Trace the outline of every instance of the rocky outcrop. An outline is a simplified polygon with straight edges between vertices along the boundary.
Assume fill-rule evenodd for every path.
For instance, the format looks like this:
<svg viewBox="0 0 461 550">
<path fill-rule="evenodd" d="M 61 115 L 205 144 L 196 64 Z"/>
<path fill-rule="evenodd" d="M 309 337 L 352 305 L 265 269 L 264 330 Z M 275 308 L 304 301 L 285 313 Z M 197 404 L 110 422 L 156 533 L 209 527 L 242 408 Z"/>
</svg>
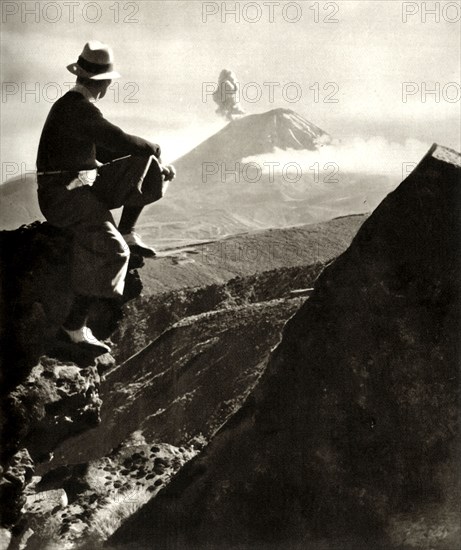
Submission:
<svg viewBox="0 0 461 550">
<path fill-rule="evenodd" d="M 0 329 L 2 367 L 0 371 L 3 393 L 9 391 L 24 380 L 41 356 L 46 354 L 63 356 L 68 360 L 87 366 L 93 364 L 94 356 L 77 352 L 74 346 L 67 346 L 55 338 L 57 331 L 67 316 L 73 297 L 70 283 L 71 245 L 70 236 L 63 230 L 59 230 L 46 223 L 35 223 L 30 226 L 24 226 L 17 230 L 0 232 L 1 269 L 0 274 L 0 307 L 3 313 Z M 142 258 L 133 255 L 124 296 L 121 301 L 101 300 L 92 309 L 90 323 L 94 331 L 101 338 L 107 338 L 116 328 L 122 314 L 123 303 L 138 295 L 142 288 L 136 269 L 142 265 Z"/>
<path fill-rule="evenodd" d="M 20 516 L 22 506 L 25 504 L 25 498 L 23 492 L 28 483 L 31 481 L 34 470 L 34 464 L 26 448 L 17 451 L 10 459 L 5 467 L 0 470 L 1 477 L 0 482 L 0 500 L 2 516 L 2 526 L 13 526 Z"/>
<path fill-rule="evenodd" d="M 51 547 L 60 548 L 82 548 L 95 549 L 128 517 L 165 487 L 171 478 L 196 452 L 162 443 L 148 444 L 139 431 L 107 455 L 88 463 L 71 465 L 55 469 L 42 477 L 34 486 L 29 489 L 23 512 L 24 518 L 29 528 L 20 539 L 26 546 L 28 550 L 37 550 Z"/>
<path fill-rule="evenodd" d="M 57 445 L 68 438 L 97 425 L 100 420 L 101 400 L 99 396 L 100 374 L 114 365 L 114 359 L 108 354 L 98 357 L 56 337 L 57 330 L 67 315 L 72 299 L 69 276 L 70 258 L 70 237 L 64 232 L 45 224 L 37 223 L 11 232 L 0 232 L 1 274 L 1 304 L 2 317 L 0 329 L 1 351 L 1 405 L 2 415 L 1 428 L 2 440 L 1 463 L 3 472 L 0 489 L 3 525 L 11 527 L 19 518 L 24 499 L 24 489 L 31 480 L 35 465 L 49 459 Z M 141 285 L 134 270 L 129 273 L 126 296 L 119 303 L 104 301 L 95 304 L 91 316 L 92 327 L 100 337 L 107 338 L 121 318 L 123 301 L 140 293 Z M 18 475 L 18 459 L 25 472 Z"/>
<path fill-rule="evenodd" d="M 100 419 L 99 415 L 101 404 L 98 392 L 100 382 L 97 366 L 82 368 L 74 364 L 66 364 L 59 360 L 43 356 L 32 370 L 24 383 L 18 385 L 5 399 L 5 408 L 8 413 L 8 419 L 6 435 L 6 442 L 14 447 L 25 445 L 33 458 L 39 462 L 53 451 L 57 444 L 71 435 L 97 425 Z"/>
<path fill-rule="evenodd" d="M 323 271 L 311 296 L 285 326 L 282 341 L 273 354 L 260 383 L 240 411 L 219 431 L 210 445 L 180 473 L 170 486 L 123 525 L 109 541 L 111 547 L 147 549 L 154 543 L 160 548 L 258 548 L 308 549 L 421 548 L 454 549 L 459 539 L 459 470 L 456 459 L 459 454 L 459 360 L 460 308 L 461 160 L 457 153 L 434 145 L 412 174 L 383 201 L 361 228 L 347 251 Z"/>
<path fill-rule="evenodd" d="M 2 510 L 2 525 L 11 527 L 19 520 L 21 509 L 25 502 L 24 492 L 35 471 L 35 464 L 50 460 L 57 445 L 68 438 L 97 425 L 100 421 L 101 400 L 99 396 L 100 377 L 97 369 L 106 362 L 97 359 L 94 366 L 82 368 L 77 365 L 43 355 L 23 381 L 2 398 L 2 409 L 4 416 L 2 424 L 2 466 L 4 470 L 0 485 L 0 503 Z"/>
</svg>

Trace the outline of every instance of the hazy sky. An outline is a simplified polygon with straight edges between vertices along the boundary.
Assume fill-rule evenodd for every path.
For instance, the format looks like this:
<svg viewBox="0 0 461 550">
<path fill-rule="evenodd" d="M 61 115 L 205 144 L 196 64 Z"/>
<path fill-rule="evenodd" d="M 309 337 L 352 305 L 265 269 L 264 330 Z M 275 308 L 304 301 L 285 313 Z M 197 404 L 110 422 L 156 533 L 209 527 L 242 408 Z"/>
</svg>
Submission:
<svg viewBox="0 0 461 550">
<path fill-rule="evenodd" d="M 159 142 L 164 148 L 166 160 L 173 160 L 225 124 L 217 117 L 211 97 L 202 98 L 204 83 L 215 83 L 222 68 L 233 69 L 244 90 L 241 106 L 250 114 L 278 107 L 291 108 L 338 138 L 380 136 L 397 141 L 414 138 L 430 143 L 436 141 L 456 148 L 460 147 L 460 2 L 425 2 L 426 8 L 436 8 L 437 14 L 424 13 L 424 3 L 395 1 L 277 2 L 248 2 L 156 1 L 41 2 L 38 13 L 30 13 L 38 2 L 8 2 L 2 1 L 1 63 L 2 97 L 1 132 L 1 166 L 8 162 L 24 162 L 32 170 L 41 129 L 56 93 L 65 92 L 73 77 L 64 67 L 76 60 L 87 40 L 96 39 L 112 44 L 116 66 L 123 76 L 98 106 L 108 118 L 128 131 Z M 424 87 L 429 90 L 440 88 L 439 97 L 424 94 Z M 240 21 L 231 13 L 224 13 L 237 5 Z M 408 91 L 405 103 L 402 99 L 402 86 Z M 262 97 L 252 102 L 258 92 Z"/>
</svg>

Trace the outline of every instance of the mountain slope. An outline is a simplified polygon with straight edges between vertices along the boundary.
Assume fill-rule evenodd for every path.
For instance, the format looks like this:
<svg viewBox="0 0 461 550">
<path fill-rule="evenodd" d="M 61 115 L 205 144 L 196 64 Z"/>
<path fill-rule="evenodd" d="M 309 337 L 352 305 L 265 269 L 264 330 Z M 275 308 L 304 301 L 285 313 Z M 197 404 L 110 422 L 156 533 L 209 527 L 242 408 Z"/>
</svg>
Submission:
<svg viewBox="0 0 461 550">
<path fill-rule="evenodd" d="M 35 175 L 28 174 L 23 177 L 13 179 L 4 183 L 0 184 L 0 229 L 12 230 L 23 224 L 29 224 L 37 220 L 43 221 L 44 218 L 40 211 L 37 196 L 37 185 Z"/>
<path fill-rule="evenodd" d="M 459 353 L 460 313 L 461 155 L 435 145 L 412 173 L 364 223 L 347 251 L 321 273 L 311 297 L 285 326 L 281 343 L 272 356 L 258 387 L 241 410 L 223 427 L 206 450 L 182 471 L 171 485 L 124 524 L 109 541 L 111 548 L 150 548 L 153 540 L 160 549 L 230 548 L 340 550 L 429 548 L 451 550 L 458 545 L 460 530 L 459 509 L 460 485 L 459 466 Z"/>
<path fill-rule="evenodd" d="M 246 157 L 274 152 L 277 149 L 286 150 L 290 149 L 299 150 L 316 150 L 323 144 L 329 142 L 330 138 L 328 134 L 292 110 L 279 108 L 264 113 L 249 115 L 233 121 L 216 134 L 203 142 L 191 151 L 176 161 L 178 172 L 187 172 L 204 161 L 225 162 L 237 162 Z"/>
<path fill-rule="evenodd" d="M 228 235 L 273 227 L 287 227 L 307 223 L 316 223 L 340 216 L 371 211 L 397 183 L 385 175 L 365 176 L 357 165 L 357 173 L 346 173 L 340 166 L 330 163 L 330 168 L 336 166 L 337 171 L 334 176 L 325 168 L 326 164 L 312 155 L 331 140 L 328 134 L 293 111 L 285 109 L 275 109 L 270 111 L 247 116 L 234 121 L 176 161 L 177 179 L 172 182 L 165 198 L 157 204 L 148 207 L 141 221 L 142 232 L 161 245 L 169 246 L 178 242 L 178 238 L 192 237 L 195 241 L 219 238 Z M 259 155 L 272 154 L 270 164 Z"/>
</svg>

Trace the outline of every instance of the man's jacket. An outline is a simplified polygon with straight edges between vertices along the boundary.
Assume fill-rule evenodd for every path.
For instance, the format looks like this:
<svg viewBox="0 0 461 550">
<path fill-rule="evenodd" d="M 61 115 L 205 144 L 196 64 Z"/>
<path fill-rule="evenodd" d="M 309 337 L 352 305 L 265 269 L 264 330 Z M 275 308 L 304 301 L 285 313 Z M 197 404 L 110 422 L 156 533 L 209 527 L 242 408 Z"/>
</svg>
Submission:
<svg viewBox="0 0 461 550">
<path fill-rule="evenodd" d="M 127 134 L 118 127 L 107 121 L 97 107 L 80 93 L 69 91 L 53 105 L 47 118 L 40 139 L 37 160 L 37 168 L 38 172 L 57 171 L 77 171 L 93 169 L 98 166 L 96 159 L 103 163 L 126 155 L 145 156 L 154 155 L 160 159 L 160 147 L 142 138 Z"/>
</svg>

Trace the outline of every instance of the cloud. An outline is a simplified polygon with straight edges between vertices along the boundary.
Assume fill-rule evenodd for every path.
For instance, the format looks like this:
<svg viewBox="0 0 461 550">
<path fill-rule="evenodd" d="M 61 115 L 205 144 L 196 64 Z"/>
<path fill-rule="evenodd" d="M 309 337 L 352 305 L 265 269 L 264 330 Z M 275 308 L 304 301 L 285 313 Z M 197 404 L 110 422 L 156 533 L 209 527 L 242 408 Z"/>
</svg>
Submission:
<svg viewBox="0 0 461 550">
<path fill-rule="evenodd" d="M 248 157 L 242 160 L 243 164 L 252 162 L 258 164 L 263 172 L 267 174 L 271 168 L 276 174 L 284 171 L 291 163 L 295 163 L 301 167 L 303 173 L 314 173 L 316 162 L 321 171 L 326 165 L 336 166 L 339 174 L 346 173 L 382 175 L 400 180 L 402 174 L 411 169 L 411 165 L 418 163 L 427 151 L 430 145 L 416 139 L 408 139 L 403 143 L 388 141 L 385 137 L 378 136 L 366 139 L 358 136 L 342 142 L 336 140 L 316 151 L 278 150 L 270 154 Z M 278 163 L 272 167 L 269 163 Z"/>
</svg>

